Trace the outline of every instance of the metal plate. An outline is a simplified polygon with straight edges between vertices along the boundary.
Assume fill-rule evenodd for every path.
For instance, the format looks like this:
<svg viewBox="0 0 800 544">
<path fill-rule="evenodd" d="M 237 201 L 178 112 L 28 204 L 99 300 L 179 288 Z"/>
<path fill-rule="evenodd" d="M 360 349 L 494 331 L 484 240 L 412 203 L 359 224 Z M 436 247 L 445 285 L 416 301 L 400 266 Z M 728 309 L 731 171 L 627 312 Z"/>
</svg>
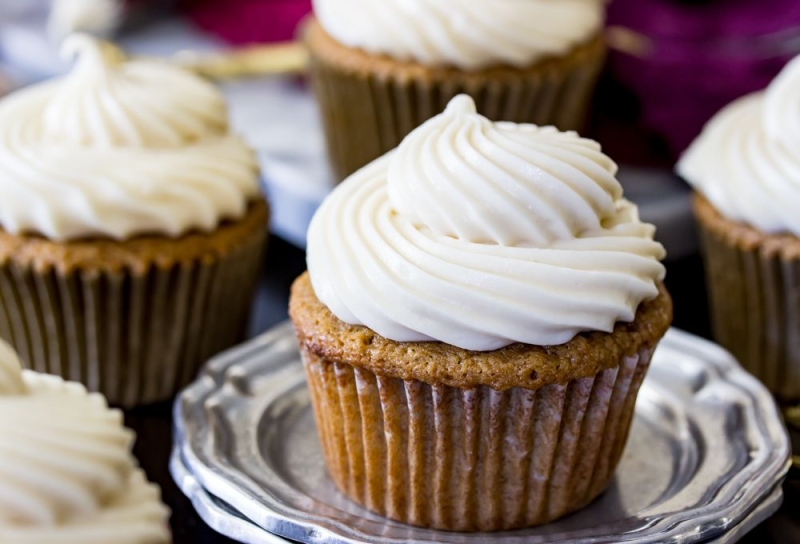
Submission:
<svg viewBox="0 0 800 544">
<path fill-rule="evenodd" d="M 170 462 L 170 471 L 181 490 L 190 499 L 201 518 L 216 531 L 230 538 L 246 544 L 284 544 L 291 541 L 275 535 L 255 525 L 229 505 L 208 493 L 186 467 L 178 447 L 173 450 Z M 779 509 L 783 498 L 781 486 L 777 485 L 775 489 L 767 496 L 746 519 L 714 540 L 705 541 L 709 544 L 730 544 L 736 542 L 746 534 L 767 519 Z"/>
<path fill-rule="evenodd" d="M 761 517 L 772 512 L 780 502 L 780 484 L 788 469 L 790 453 L 788 439 L 770 394 L 720 347 L 674 329 L 662 341 L 640 394 L 629 442 L 612 487 L 598 500 L 577 514 L 545 526 L 527 530 L 492 534 L 492 538 L 510 543 L 599 542 L 698 542 L 714 539 L 744 523 L 754 512 Z M 347 543 L 362 542 L 397 543 L 409 541 L 470 543 L 484 541 L 489 535 L 445 533 L 402 525 L 370 513 L 344 498 L 326 475 L 313 422 L 308 393 L 291 326 L 287 323 L 211 361 L 200 379 L 183 393 L 175 405 L 176 453 L 200 489 L 245 520 L 266 531 L 303 542 Z"/>
</svg>

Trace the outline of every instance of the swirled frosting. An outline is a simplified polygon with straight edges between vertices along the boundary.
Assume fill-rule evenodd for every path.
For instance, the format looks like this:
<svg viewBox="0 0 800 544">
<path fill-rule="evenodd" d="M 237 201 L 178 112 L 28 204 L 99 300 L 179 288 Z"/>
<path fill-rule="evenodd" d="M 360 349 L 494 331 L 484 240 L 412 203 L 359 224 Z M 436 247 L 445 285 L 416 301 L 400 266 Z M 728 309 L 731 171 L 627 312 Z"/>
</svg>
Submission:
<svg viewBox="0 0 800 544">
<path fill-rule="evenodd" d="M 258 196 L 258 174 L 255 156 L 239 137 L 229 133 L 225 103 L 219 92 L 207 81 L 163 62 L 142 60 L 126 61 L 117 49 L 82 35 L 73 35 L 64 42 L 64 54 L 79 56 L 73 71 L 63 78 L 25 89 L 0 101 L 0 227 L 11 233 L 37 233 L 57 241 L 96 236 L 126 239 L 143 233 L 177 237 L 192 230 L 211 231 L 223 220 L 241 218 L 246 212 L 249 200 Z"/>
<path fill-rule="evenodd" d="M 439 341 L 465 349 L 489 351 L 517 342 L 536 345 L 559 345 L 583 331 L 611 331 L 617 321 L 632 321 L 641 301 L 657 297 L 657 281 L 664 277 L 664 248 L 653 240 L 655 227 L 640 222 L 636 207 L 622 197 L 622 188 L 615 178 L 616 167 L 595 142 L 553 128 L 492 122 L 477 114 L 471 97 L 457 96 L 444 112 L 412 132 L 397 149 L 359 171 L 334 190 L 311 221 L 308 242 L 308 268 L 316 296 L 343 322 L 365 326 L 394 341 Z"/>
<path fill-rule="evenodd" d="M 133 434 L 122 426 L 122 413 L 108 408 L 102 396 L 88 393 L 83 386 L 54 377 L 21 371 L 18 360 L 9 347 L 0 341 L 0 374 L 3 378 L 0 393 L 0 541 L 18 544 L 160 544 L 171 542 L 166 523 L 168 512 L 160 501 L 158 488 L 148 483 L 135 464 L 130 452 Z M 8 383 L 17 384 L 14 388 L 4 387 Z"/>
<path fill-rule="evenodd" d="M 590 38 L 600 30 L 604 23 L 604 0 L 497 0 L 487 1 L 463 0 L 313 0 L 314 11 L 323 28 L 340 43 L 376 54 L 384 54 L 400 60 L 412 60 L 429 65 L 452 65 L 470 71 L 494 65 L 528 66 L 545 57 L 561 55 Z"/>
<path fill-rule="evenodd" d="M 800 56 L 791 61 L 765 91 L 752 94 L 735 101 L 723 109 L 709 122 L 678 163 L 677 170 L 682 177 L 707 198 L 722 215 L 733 221 L 745 222 L 764 232 L 773 234 L 788 233 L 800 237 L 800 99 Z"/>
</svg>

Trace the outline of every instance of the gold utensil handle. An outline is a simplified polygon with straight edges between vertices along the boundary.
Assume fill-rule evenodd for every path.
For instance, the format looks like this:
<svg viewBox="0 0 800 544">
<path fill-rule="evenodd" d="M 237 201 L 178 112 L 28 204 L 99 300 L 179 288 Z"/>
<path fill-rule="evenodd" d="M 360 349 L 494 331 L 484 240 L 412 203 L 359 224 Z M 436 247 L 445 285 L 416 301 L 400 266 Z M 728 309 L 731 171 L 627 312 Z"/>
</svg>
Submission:
<svg viewBox="0 0 800 544">
<path fill-rule="evenodd" d="M 172 58 L 173 62 L 204 76 L 212 79 L 221 80 L 269 75 L 293 74 L 304 72 L 308 62 L 308 54 L 306 49 L 300 42 L 286 42 L 282 43 L 251 46 L 220 53 L 205 55 L 189 52 L 178 53 Z"/>
<path fill-rule="evenodd" d="M 607 45 L 611 49 L 622 52 L 635 57 L 644 58 L 651 54 L 653 49 L 653 44 L 650 38 L 638 32 L 628 28 L 620 26 L 611 26 L 606 29 L 605 37 Z"/>
</svg>

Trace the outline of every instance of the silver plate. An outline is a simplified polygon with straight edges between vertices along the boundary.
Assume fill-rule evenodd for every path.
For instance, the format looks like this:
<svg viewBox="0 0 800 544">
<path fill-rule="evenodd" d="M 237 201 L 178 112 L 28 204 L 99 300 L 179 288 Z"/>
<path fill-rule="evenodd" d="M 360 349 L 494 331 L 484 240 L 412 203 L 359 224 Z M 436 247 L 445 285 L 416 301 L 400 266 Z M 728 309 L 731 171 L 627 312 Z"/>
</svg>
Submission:
<svg viewBox="0 0 800 544">
<path fill-rule="evenodd" d="M 674 329 L 662 341 L 640 394 L 629 443 L 611 488 L 602 497 L 583 511 L 547 526 L 521 531 L 491 534 L 492 538 L 510 543 L 603 542 L 699 542 L 717 538 L 731 530 L 741 531 L 752 515 L 760 520 L 780 505 L 780 484 L 789 467 L 790 447 L 775 404 L 766 389 L 742 370 L 721 347 Z M 211 361 L 201 377 L 176 401 L 176 480 L 186 487 L 186 474 L 196 482 L 193 500 L 200 490 L 242 523 L 300 542 L 351 543 L 452 542 L 465 544 L 484 541 L 488 535 L 446 533 L 402 525 L 367 512 L 338 493 L 324 469 L 304 377 L 291 325 L 287 323 Z M 183 482 L 177 466 L 185 466 Z"/>
<path fill-rule="evenodd" d="M 213 529 L 230 538 L 246 544 L 284 544 L 290 541 L 268 532 L 251 522 L 229 505 L 208 493 L 186 467 L 178 448 L 174 448 L 170 463 L 170 470 L 179 487 L 192 502 L 200 517 Z M 768 518 L 780 508 L 783 497 L 780 483 L 743 521 L 717 538 L 705 542 L 709 544 L 731 544 L 736 542 L 746 534 Z"/>
</svg>

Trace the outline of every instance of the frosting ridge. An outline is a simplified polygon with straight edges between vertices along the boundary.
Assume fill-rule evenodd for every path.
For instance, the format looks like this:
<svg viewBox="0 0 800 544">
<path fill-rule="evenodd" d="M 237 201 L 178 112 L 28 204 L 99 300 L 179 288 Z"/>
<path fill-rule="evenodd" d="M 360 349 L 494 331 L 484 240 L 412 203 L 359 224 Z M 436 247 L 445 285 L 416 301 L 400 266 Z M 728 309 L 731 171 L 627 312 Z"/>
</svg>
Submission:
<svg viewBox="0 0 800 544">
<path fill-rule="evenodd" d="M 160 501 L 158 488 L 146 481 L 142 472 L 135 465 L 130 450 L 134 434 L 123 427 L 121 411 L 109 409 L 103 397 L 97 394 L 89 394 L 83 386 L 54 377 L 21 370 L 18 360 L 8 346 L 0 342 L 0 423 L 0 541 L 20 543 L 89 544 L 162 544 L 170 541 L 166 520 L 168 512 Z M 12 382 L 25 382 L 15 390 L 7 389 L 5 376 L 13 376 Z"/>
<path fill-rule="evenodd" d="M 324 29 L 339 42 L 375 54 L 384 54 L 402 60 L 413 60 L 429 65 L 450 65 L 469 70 L 475 70 L 494 65 L 528 66 L 545 57 L 564 54 L 577 45 L 590 39 L 603 26 L 605 9 L 603 0 L 496 0 L 488 2 L 468 0 L 313 0 L 314 12 Z"/>
<path fill-rule="evenodd" d="M 37 233 L 57 241 L 96 236 L 125 239 L 141 234 L 159 234 L 176 237 L 195 229 L 210 232 L 223 220 L 243 217 L 250 199 L 258 196 L 258 173 L 255 156 L 242 140 L 229 132 L 225 102 L 213 85 L 194 75 L 163 62 L 144 60 L 126 60 L 121 52 L 109 44 L 81 35 L 72 35 L 63 44 L 64 55 L 78 56 L 73 70 L 63 78 L 26 88 L 0 100 L 0 227 L 11 233 Z"/>
<path fill-rule="evenodd" d="M 44 113 L 44 133 L 48 141 L 81 146 L 113 147 L 122 146 L 149 148 L 177 148 L 209 136 L 223 137 L 228 131 L 226 107 L 222 96 L 212 85 L 187 72 L 181 71 L 165 63 L 153 62 L 126 62 L 124 55 L 109 43 L 97 42 L 87 36 L 78 34 L 69 37 L 62 46 L 62 55 L 77 59 L 71 75 L 63 81 L 58 93 L 51 97 Z M 152 82 L 159 82 L 159 93 L 153 93 Z"/>
<path fill-rule="evenodd" d="M 800 102 L 796 99 L 800 91 L 800 56 L 789 63 L 765 91 L 750 94 L 729 104 L 708 122 L 701 133 L 684 154 L 676 167 L 677 171 L 688 183 L 705 196 L 722 215 L 733 221 L 741 221 L 770 234 L 790 233 L 800 237 L 800 153 Z"/>
<path fill-rule="evenodd" d="M 412 132 L 397 149 L 364 168 L 334 190 L 311 221 L 308 243 L 308 269 L 316 295 L 336 316 L 347 323 L 365 325 L 384 337 L 398 341 L 440 341 L 466 349 L 488 351 L 517 342 L 539 345 L 563 344 L 580 332 L 592 330 L 611 331 L 617 321 L 632 321 L 640 302 L 658 296 L 657 281 L 664 277 L 663 246 L 653 241 L 654 227 L 641 223 L 635 206 L 622 198 L 622 189 L 615 178 L 616 166 L 594 142 L 548 127 L 492 122 L 476 113 L 473 100 L 463 95 L 453 99 L 446 111 Z"/>
</svg>

